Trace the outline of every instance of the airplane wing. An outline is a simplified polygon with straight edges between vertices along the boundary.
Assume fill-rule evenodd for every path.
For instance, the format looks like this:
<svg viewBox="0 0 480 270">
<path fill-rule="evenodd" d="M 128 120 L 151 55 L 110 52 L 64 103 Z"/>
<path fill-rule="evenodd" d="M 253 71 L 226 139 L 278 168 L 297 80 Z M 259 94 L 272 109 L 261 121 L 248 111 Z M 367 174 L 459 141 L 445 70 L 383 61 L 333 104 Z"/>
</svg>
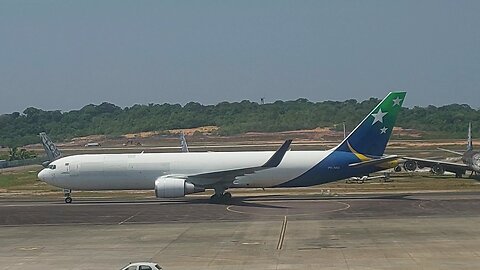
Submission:
<svg viewBox="0 0 480 270">
<path fill-rule="evenodd" d="M 431 167 L 437 165 L 439 165 L 443 167 L 445 171 L 455 172 L 453 173 L 463 172 L 470 169 L 466 164 L 457 163 L 445 161 L 426 159 L 410 157 L 403 157 L 402 159 L 409 161 L 414 161 L 420 166 L 427 167 Z"/>
<path fill-rule="evenodd" d="M 393 161 L 400 159 L 402 157 L 395 155 L 390 155 L 392 156 L 388 156 L 376 159 L 369 160 L 356 163 L 349 164 L 349 167 L 359 167 L 369 165 L 376 165 Z"/>
<path fill-rule="evenodd" d="M 462 156 L 465 154 L 460 152 L 459 152 L 443 148 L 438 147 L 437 149 L 442 151 L 458 155 Z"/>
<path fill-rule="evenodd" d="M 186 176 L 186 179 L 190 182 L 196 185 L 208 187 L 210 186 L 222 184 L 229 185 L 234 181 L 236 177 L 254 173 L 263 170 L 276 167 L 279 165 L 286 153 L 289 149 L 292 140 L 286 140 L 282 145 L 270 158 L 267 162 L 262 165 L 254 167 L 241 168 L 228 170 L 210 172 L 193 175 Z"/>
</svg>

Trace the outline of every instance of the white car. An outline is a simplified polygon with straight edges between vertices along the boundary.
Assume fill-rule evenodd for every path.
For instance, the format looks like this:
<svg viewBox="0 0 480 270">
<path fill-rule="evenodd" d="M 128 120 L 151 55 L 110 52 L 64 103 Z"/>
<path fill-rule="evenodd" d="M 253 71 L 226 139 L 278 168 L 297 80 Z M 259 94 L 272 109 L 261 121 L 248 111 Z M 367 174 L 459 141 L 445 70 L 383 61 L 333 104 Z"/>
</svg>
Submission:
<svg viewBox="0 0 480 270">
<path fill-rule="evenodd" d="M 121 269 L 122 270 L 160 270 L 162 269 L 158 264 L 150 262 L 139 262 L 135 263 L 131 263 Z"/>
</svg>

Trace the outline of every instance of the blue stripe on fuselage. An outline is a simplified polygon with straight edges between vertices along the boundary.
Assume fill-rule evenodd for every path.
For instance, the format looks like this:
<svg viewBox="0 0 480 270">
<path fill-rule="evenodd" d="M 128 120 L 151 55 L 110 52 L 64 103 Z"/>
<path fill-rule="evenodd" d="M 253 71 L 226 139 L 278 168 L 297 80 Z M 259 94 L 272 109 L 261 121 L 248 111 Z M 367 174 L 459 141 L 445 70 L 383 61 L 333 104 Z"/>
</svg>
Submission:
<svg viewBox="0 0 480 270">
<path fill-rule="evenodd" d="M 317 185 L 348 178 L 354 176 L 362 176 L 377 171 L 384 170 L 383 168 L 379 168 L 375 166 L 365 166 L 354 168 L 349 167 L 349 164 L 356 163 L 360 161 L 353 153 L 342 151 L 333 151 L 330 155 L 310 169 L 298 177 L 277 186 L 278 187 L 301 187 Z"/>
</svg>

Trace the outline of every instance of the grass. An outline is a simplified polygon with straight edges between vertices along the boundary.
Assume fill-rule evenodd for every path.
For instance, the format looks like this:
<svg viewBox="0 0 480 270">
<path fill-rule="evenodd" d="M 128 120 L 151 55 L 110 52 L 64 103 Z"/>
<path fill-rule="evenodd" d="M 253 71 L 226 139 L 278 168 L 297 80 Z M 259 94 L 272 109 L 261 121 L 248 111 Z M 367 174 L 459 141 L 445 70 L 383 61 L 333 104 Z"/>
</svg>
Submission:
<svg viewBox="0 0 480 270">
<path fill-rule="evenodd" d="M 5 171 L 0 171 L 0 197 L 7 197 L 12 196 L 16 197 L 21 196 L 42 195 L 50 193 L 55 192 L 61 191 L 61 189 L 51 186 L 43 182 L 38 180 L 37 175 L 41 168 L 33 167 L 30 166 L 26 168 L 19 167 L 14 170 Z"/>
<path fill-rule="evenodd" d="M 7 189 L 20 186 L 30 186 L 36 183 L 37 181 L 37 177 L 38 171 L 34 170 L 30 171 L 26 171 L 10 172 L 1 172 L 0 175 L 0 188 L 5 189 Z"/>
</svg>

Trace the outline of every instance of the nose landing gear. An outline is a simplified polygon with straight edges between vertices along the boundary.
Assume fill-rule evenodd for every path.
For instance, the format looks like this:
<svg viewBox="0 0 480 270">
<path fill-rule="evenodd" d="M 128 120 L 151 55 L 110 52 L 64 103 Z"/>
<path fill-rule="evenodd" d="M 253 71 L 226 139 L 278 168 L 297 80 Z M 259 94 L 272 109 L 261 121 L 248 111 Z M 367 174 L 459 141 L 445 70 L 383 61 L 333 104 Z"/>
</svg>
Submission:
<svg viewBox="0 0 480 270">
<path fill-rule="evenodd" d="M 64 189 L 64 191 L 65 203 L 69 204 L 72 203 L 71 192 L 71 190 L 69 189 Z"/>
</svg>

